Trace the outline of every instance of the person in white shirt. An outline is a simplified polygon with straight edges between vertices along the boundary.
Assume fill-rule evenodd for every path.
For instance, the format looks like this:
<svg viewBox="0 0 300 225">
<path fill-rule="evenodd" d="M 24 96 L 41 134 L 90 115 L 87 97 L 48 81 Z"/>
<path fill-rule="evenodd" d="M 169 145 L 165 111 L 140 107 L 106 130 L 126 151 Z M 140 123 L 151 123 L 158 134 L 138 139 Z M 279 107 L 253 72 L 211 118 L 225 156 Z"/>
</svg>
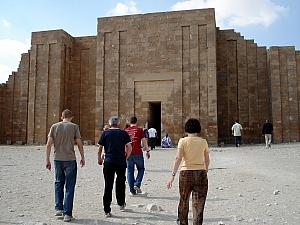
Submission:
<svg viewBox="0 0 300 225">
<path fill-rule="evenodd" d="M 149 141 L 149 145 L 151 148 L 151 150 L 155 149 L 157 134 L 157 132 L 155 128 L 150 128 L 149 130 L 148 128 Z"/>
<path fill-rule="evenodd" d="M 234 125 L 232 127 L 232 133 L 235 139 L 235 143 L 236 147 L 239 147 L 241 143 L 241 133 L 242 127 L 238 120 L 236 120 Z"/>
<path fill-rule="evenodd" d="M 162 148 L 171 148 L 172 147 L 172 143 L 171 139 L 167 133 L 166 136 L 162 138 L 161 145 Z"/>
</svg>

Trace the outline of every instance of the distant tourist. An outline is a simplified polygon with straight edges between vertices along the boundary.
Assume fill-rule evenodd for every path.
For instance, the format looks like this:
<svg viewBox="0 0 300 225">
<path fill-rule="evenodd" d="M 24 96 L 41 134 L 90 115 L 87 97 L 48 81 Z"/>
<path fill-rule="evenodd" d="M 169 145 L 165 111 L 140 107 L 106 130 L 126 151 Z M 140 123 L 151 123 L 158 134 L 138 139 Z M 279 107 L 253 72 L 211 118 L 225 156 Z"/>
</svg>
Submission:
<svg viewBox="0 0 300 225">
<path fill-rule="evenodd" d="M 171 139 L 167 133 L 162 139 L 161 143 L 161 147 L 164 148 L 171 148 L 172 147 L 172 143 Z"/>
<path fill-rule="evenodd" d="M 272 135 L 273 131 L 273 126 L 271 122 L 268 121 L 270 120 L 266 120 L 266 121 L 263 126 L 262 131 L 263 136 L 264 134 L 265 140 L 266 148 L 271 148 Z"/>
<path fill-rule="evenodd" d="M 149 144 L 151 148 L 151 150 L 155 149 L 156 142 L 157 138 L 157 133 L 156 129 L 152 127 L 153 128 L 148 129 L 149 140 Z"/>
<path fill-rule="evenodd" d="M 77 166 L 75 153 L 74 148 L 74 139 L 78 147 L 81 157 L 80 164 L 82 168 L 85 164 L 85 160 L 83 146 L 81 141 L 81 137 L 79 127 L 75 124 L 71 122 L 73 118 L 72 112 L 67 109 L 62 112 L 62 122 L 55 123 L 51 126 L 50 131 L 48 135 L 48 140 L 46 146 L 46 168 L 51 170 L 50 154 L 52 145 L 54 144 L 54 156 L 55 178 L 55 208 L 56 212 L 55 216 L 64 216 L 64 221 L 67 222 L 71 221 L 72 217 L 73 203 L 74 195 L 77 173 Z"/>
<path fill-rule="evenodd" d="M 148 140 L 149 136 L 148 129 L 147 130 L 147 125 L 145 124 L 143 129 L 144 133 L 144 137 Z"/>
<path fill-rule="evenodd" d="M 178 143 L 178 148 L 176 158 L 174 162 L 171 176 L 167 183 L 167 187 L 169 190 L 172 186 L 175 176 L 180 164 L 182 163 L 179 179 L 179 185 L 180 201 L 178 207 L 178 218 L 177 220 L 178 224 L 188 224 L 189 202 L 190 195 L 192 192 L 193 224 L 202 225 L 203 221 L 203 214 L 208 188 L 208 184 L 207 173 L 209 165 L 209 153 L 208 144 L 206 140 L 198 136 L 201 130 L 200 122 L 196 119 L 189 119 L 185 125 L 185 131 L 189 136 L 180 139 Z"/>
<path fill-rule="evenodd" d="M 143 149 L 145 152 L 146 150 L 146 156 L 148 160 L 150 157 L 150 152 L 148 146 L 147 141 L 144 136 L 144 132 L 143 129 L 137 126 L 137 119 L 134 115 L 130 120 L 130 126 L 124 130 L 129 134 L 130 138 L 131 136 L 132 151 L 131 155 L 127 158 L 127 178 L 131 195 L 141 194 L 142 193 L 141 186 L 145 170 L 144 163 L 143 151 L 142 152 L 141 142 L 143 145 Z M 135 178 L 135 174 L 134 171 L 136 166 L 138 172 Z"/>
<path fill-rule="evenodd" d="M 231 129 L 232 129 L 232 133 L 235 139 L 235 143 L 236 147 L 240 147 L 241 141 L 241 135 L 242 127 L 238 120 L 236 120 L 234 124 Z"/>
<path fill-rule="evenodd" d="M 98 164 L 103 166 L 104 184 L 105 182 L 103 201 L 105 216 L 108 217 L 112 217 L 111 213 L 112 191 L 114 183 L 115 174 L 117 175 L 116 180 L 116 199 L 121 211 L 124 210 L 126 205 L 125 199 L 126 163 L 126 159 L 130 156 L 131 152 L 131 141 L 129 135 L 123 130 L 119 129 L 120 122 L 118 117 L 112 116 L 109 121 L 110 128 L 104 131 L 101 136 L 98 143 L 99 144 L 98 153 Z M 105 152 L 105 159 L 102 158 L 102 152 L 104 146 Z M 125 147 L 126 145 L 127 152 L 125 152 Z"/>
</svg>

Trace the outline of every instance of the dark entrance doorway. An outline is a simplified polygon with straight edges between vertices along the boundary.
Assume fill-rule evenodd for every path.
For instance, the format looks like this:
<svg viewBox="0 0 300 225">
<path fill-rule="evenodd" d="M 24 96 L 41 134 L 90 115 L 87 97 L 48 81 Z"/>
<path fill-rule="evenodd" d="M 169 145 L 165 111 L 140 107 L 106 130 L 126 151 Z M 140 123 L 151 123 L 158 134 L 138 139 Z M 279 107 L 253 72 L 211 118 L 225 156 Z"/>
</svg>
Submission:
<svg viewBox="0 0 300 225">
<path fill-rule="evenodd" d="M 148 125 L 148 129 L 152 127 L 156 129 L 157 131 L 157 138 L 156 145 L 160 145 L 161 135 L 161 102 L 149 102 L 149 114 Z"/>
</svg>

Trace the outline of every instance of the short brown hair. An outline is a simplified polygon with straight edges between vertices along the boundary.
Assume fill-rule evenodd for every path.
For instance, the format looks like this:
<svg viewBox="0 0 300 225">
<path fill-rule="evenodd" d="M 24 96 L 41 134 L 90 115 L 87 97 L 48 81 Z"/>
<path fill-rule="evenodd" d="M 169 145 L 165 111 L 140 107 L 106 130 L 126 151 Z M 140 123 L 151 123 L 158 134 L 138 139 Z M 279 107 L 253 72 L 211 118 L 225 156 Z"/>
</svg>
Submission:
<svg viewBox="0 0 300 225">
<path fill-rule="evenodd" d="M 64 118 L 68 118 L 69 119 L 73 117 L 73 114 L 71 110 L 67 109 L 66 109 L 62 111 L 62 117 Z"/>
</svg>

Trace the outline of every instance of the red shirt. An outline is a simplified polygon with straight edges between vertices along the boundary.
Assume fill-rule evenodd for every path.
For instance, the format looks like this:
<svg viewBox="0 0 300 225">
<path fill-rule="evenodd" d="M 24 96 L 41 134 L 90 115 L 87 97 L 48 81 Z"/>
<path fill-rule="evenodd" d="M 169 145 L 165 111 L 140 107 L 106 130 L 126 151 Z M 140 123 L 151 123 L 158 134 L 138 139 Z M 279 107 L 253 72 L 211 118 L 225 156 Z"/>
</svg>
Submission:
<svg viewBox="0 0 300 225">
<path fill-rule="evenodd" d="M 129 135 L 131 139 L 132 149 L 131 155 L 132 154 L 143 154 L 141 146 L 141 141 L 144 137 L 144 134 L 143 129 L 138 127 L 139 126 L 133 125 L 129 125 L 131 126 L 125 129 L 125 130 Z"/>
</svg>

